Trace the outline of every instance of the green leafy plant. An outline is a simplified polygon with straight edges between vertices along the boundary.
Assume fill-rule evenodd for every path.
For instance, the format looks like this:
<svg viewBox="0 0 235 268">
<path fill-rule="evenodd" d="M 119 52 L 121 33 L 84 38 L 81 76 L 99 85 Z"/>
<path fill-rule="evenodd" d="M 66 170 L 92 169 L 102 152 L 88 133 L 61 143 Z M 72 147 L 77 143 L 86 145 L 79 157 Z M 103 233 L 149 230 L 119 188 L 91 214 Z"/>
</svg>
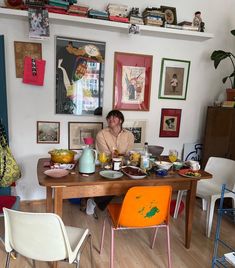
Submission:
<svg viewBox="0 0 235 268">
<path fill-rule="evenodd" d="M 232 88 L 235 88 L 235 56 L 234 54 L 230 52 L 226 52 L 222 50 L 215 50 L 211 55 L 211 60 L 214 61 L 214 65 L 215 69 L 217 68 L 221 61 L 227 58 L 229 58 L 231 62 L 233 68 L 233 72 L 228 76 L 227 76 L 222 79 L 223 83 L 225 83 L 229 78 Z M 235 30 L 232 30 L 231 33 L 234 37 L 235 35 Z"/>
</svg>

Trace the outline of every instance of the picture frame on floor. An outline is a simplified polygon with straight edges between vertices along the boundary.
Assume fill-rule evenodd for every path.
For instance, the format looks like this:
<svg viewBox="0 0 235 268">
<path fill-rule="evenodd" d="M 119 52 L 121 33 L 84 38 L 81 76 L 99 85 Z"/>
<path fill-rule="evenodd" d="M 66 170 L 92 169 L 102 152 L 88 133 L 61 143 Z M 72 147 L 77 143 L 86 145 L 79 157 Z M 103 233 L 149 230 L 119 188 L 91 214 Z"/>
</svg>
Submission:
<svg viewBox="0 0 235 268">
<path fill-rule="evenodd" d="M 152 72 L 152 56 L 150 55 L 137 54 L 120 52 L 115 52 L 114 61 L 114 83 L 113 104 L 113 108 L 121 110 L 144 111 L 149 111 L 150 107 L 151 80 Z"/>
<path fill-rule="evenodd" d="M 94 142 L 93 147 L 95 144 L 95 139 L 97 134 L 103 127 L 103 122 L 68 122 L 68 148 L 72 150 L 81 150 L 85 144 L 84 142 L 84 138 L 89 137 L 93 138 Z"/>
<path fill-rule="evenodd" d="M 180 126 L 181 120 L 181 114 L 182 110 L 180 109 L 175 109 L 163 108 L 161 111 L 161 121 L 159 137 L 179 137 Z"/>
<path fill-rule="evenodd" d="M 37 143 L 52 144 L 56 144 L 60 143 L 60 122 L 46 121 L 37 121 Z"/>
<path fill-rule="evenodd" d="M 171 59 L 167 58 L 163 58 L 162 60 L 161 67 L 160 84 L 159 89 L 159 99 L 169 99 L 186 100 L 187 91 L 189 75 L 190 67 L 190 61 L 185 60 Z"/>
</svg>

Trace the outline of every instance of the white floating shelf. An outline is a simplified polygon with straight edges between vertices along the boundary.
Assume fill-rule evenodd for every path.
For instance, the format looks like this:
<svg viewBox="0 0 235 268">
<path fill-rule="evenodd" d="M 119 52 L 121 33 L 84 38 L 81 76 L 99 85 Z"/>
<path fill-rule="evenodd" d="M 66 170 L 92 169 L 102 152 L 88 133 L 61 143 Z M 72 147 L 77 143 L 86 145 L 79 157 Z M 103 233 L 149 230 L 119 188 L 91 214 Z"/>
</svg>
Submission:
<svg viewBox="0 0 235 268">
<path fill-rule="evenodd" d="M 214 35 L 210 33 L 202 32 L 181 30 L 168 28 L 144 25 L 140 25 L 140 34 L 143 35 L 153 36 L 167 38 L 184 40 L 201 41 L 205 41 L 214 37 Z M 88 28 L 92 26 L 92 28 L 99 29 L 115 30 L 114 28 L 118 29 L 127 33 L 130 26 L 130 24 L 126 23 L 117 22 L 106 20 L 102 20 L 83 17 L 66 15 L 62 14 L 53 13 L 49 13 L 49 17 L 50 21 L 55 21 L 56 23 L 60 23 L 60 21 L 65 22 L 79 24 L 83 24 Z M 17 17 L 28 17 L 28 12 L 21 10 L 4 8 L 0 8 L 0 17 L 16 16 Z"/>
</svg>

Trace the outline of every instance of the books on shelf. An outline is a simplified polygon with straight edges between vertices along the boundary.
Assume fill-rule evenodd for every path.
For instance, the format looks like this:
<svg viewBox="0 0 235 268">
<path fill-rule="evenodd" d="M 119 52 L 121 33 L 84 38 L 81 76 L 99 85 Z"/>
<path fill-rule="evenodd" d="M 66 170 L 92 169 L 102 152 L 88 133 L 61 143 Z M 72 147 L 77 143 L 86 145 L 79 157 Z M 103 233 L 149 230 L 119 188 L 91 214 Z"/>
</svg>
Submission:
<svg viewBox="0 0 235 268">
<path fill-rule="evenodd" d="M 129 18 L 127 17 L 112 16 L 109 16 L 109 20 L 112 21 L 121 22 L 128 23 L 129 22 Z"/>
<path fill-rule="evenodd" d="M 165 23 L 165 28 L 177 29 L 182 30 L 196 31 L 200 30 L 197 28 L 199 27 L 186 25 L 180 26 L 182 25 L 177 25 L 169 24 Z"/>
<path fill-rule="evenodd" d="M 235 101 L 225 101 L 222 103 L 222 107 L 233 107 L 231 108 L 235 107 Z"/>
</svg>

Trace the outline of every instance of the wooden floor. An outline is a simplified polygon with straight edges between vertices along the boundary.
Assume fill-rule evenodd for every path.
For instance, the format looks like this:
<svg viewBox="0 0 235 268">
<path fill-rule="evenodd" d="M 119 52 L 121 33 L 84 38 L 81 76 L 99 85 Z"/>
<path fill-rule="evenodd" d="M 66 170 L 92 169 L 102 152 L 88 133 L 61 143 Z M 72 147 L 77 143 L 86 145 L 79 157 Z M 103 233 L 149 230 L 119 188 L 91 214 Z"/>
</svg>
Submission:
<svg viewBox="0 0 235 268">
<path fill-rule="evenodd" d="M 179 216 L 177 220 L 171 219 L 170 231 L 171 237 L 172 263 L 174 268 L 207 268 L 211 267 L 211 263 L 213 252 L 214 239 L 216 224 L 216 216 L 214 221 L 211 239 L 206 238 L 205 233 L 205 225 L 206 213 L 201 210 L 201 203 L 199 198 L 196 202 L 191 247 L 188 251 L 184 246 L 184 213 Z M 141 230 L 121 231 L 115 234 L 115 260 L 114 262 L 115 268 L 148 268 L 157 267 L 162 268 L 167 267 L 166 243 L 164 230 L 159 230 L 154 250 L 149 248 L 152 230 Z M 110 232 L 108 227 L 106 233 L 103 253 L 101 256 L 98 252 L 102 222 L 105 213 L 98 211 L 99 220 L 97 220 L 80 211 L 79 205 L 70 203 L 69 201 L 64 201 L 64 211 L 63 220 L 66 225 L 81 227 L 87 227 L 92 231 L 94 251 L 93 252 L 94 263 L 96 268 L 109 268 L 109 260 Z M 230 242 L 233 247 L 235 246 L 234 229 L 234 225 L 232 222 L 224 221 L 222 227 L 221 237 Z M 11 268 L 25 268 L 32 267 L 30 260 L 18 255 L 17 260 L 11 260 Z M 21 206 L 21 210 L 33 212 L 45 212 L 45 207 L 41 204 L 29 203 L 25 203 Z M 82 254 L 80 268 L 89 268 L 89 247 L 87 246 Z M 2 243 L 0 246 L 0 268 L 4 267 L 6 256 Z M 43 268 L 51 267 L 51 264 L 43 262 L 36 262 L 36 268 Z M 74 267 L 64 262 L 60 262 L 58 266 L 60 268 Z M 3 232 L 3 222 L 1 218 L 1 235 Z"/>
</svg>

